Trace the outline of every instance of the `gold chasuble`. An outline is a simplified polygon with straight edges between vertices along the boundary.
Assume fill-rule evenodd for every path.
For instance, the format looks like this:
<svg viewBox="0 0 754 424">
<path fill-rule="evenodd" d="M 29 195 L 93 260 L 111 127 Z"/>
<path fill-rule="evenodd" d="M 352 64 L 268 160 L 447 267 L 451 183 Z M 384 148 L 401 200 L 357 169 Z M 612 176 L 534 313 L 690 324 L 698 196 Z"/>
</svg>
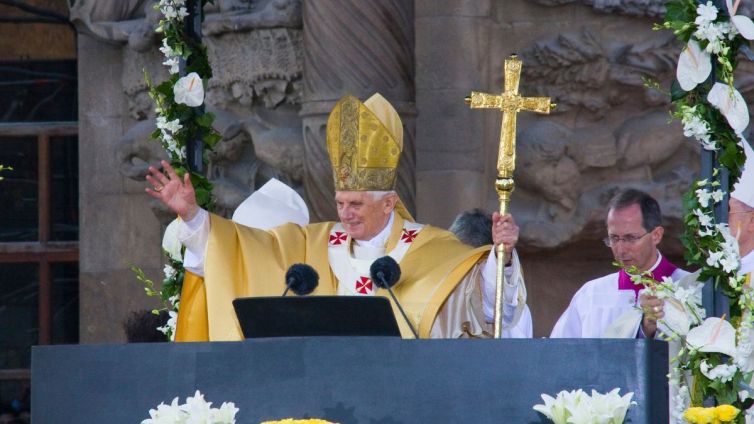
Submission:
<svg viewBox="0 0 754 424">
<path fill-rule="evenodd" d="M 314 224 L 303 227 L 293 224 L 287 224 L 269 231 L 263 231 L 243 226 L 212 214 L 204 281 L 194 275 L 184 283 L 175 341 L 222 341 L 243 339 L 231 301 L 237 297 L 258 296 L 280 296 L 285 289 L 284 276 L 289 267 L 296 263 L 307 263 L 317 271 L 320 277 L 319 284 L 312 295 L 337 295 L 338 282 L 328 263 L 328 238 L 333 222 Z M 450 294 L 475 265 L 489 253 L 489 246 L 473 249 L 461 243 L 449 232 L 426 225 L 415 239 L 400 263 L 403 275 L 393 289 L 410 319 L 422 338 L 428 338 L 435 318 Z M 399 240 L 404 219 L 396 214 L 386 250 L 391 250 Z M 397 306 L 392 304 L 403 337 L 413 337 L 398 311 Z M 474 273 L 473 280 L 468 283 L 477 287 L 480 283 L 478 273 Z M 376 295 L 388 297 L 387 290 L 378 289 Z M 477 288 L 474 295 L 481 297 L 481 293 Z"/>
</svg>

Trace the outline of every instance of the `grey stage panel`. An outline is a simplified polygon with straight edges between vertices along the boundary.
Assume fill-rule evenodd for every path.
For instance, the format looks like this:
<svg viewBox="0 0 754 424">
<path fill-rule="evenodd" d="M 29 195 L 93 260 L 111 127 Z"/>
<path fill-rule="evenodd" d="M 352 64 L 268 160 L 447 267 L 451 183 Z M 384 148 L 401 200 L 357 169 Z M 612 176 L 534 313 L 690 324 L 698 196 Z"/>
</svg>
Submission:
<svg viewBox="0 0 754 424">
<path fill-rule="evenodd" d="M 639 405 L 630 409 L 627 422 L 634 424 L 667 422 L 667 343 L 648 340 L 589 339 L 481 340 L 404 340 L 380 337 L 255 339 L 242 342 L 48 346 L 32 348 L 32 417 L 34 424 L 89 423 L 138 423 L 148 417 L 148 410 L 179 395 L 181 403 L 198 388 L 216 408 L 222 401 L 233 401 L 240 410 L 236 421 L 241 424 L 291 417 L 315 417 L 345 424 L 452 423 L 546 423 L 531 407 L 541 402 L 540 394 L 575 388 L 605 392 L 619 386 L 622 394 L 632 390 Z"/>
</svg>

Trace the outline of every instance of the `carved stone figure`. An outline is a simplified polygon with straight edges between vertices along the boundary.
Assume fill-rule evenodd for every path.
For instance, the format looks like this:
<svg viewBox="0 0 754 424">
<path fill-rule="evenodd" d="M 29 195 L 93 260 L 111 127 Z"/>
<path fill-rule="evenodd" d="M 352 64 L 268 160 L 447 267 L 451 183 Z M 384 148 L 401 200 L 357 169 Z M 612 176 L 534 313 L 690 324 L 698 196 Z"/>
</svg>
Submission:
<svg viewBox="0 0 754 424">
<path fill-rule="evenodd" d="M 218 213 L 228 214 L 257 187 L 273 176 L 297 188 L 301 188 L 304 150 L 300 116 L 302 67 L 301 0 L 224 0 L 206 8 L 203 35 L 213 69 L 213 78 L 209 81 L 206 99 L 207 107 L 218 116 L 214 127 L 224 136 L 214 153 L 209 155 L 208 177 L 213 181 Z M 81 30 L 101 40 L 121 46 L 122 63 L 121 84 L 131 118 L 137 121 L 117 143 L 122 174 L 139 182 L 144 178 L 147 163 L 154 163 L 163 156 L 158 142 L 149 140 L 148 128 L 153 128 L 154 106 L 148 95 L 144 70 L 156 84 L 168 76 L 154 31 L 159 18 L 153 1 L 135 0 L 126 2 L 76 2 L 71 11 L 72 19 Z M 155 210 L 160 217 L 163 211 Z"/>
</svg>

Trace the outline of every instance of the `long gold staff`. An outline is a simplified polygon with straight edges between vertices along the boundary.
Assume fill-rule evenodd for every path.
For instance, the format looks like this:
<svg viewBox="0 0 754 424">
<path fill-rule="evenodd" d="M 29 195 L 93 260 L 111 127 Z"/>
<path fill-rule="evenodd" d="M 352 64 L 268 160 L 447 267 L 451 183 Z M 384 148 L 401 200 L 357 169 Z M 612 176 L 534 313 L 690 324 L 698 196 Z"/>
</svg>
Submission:
<svg viewBox="0 0 754 424">
<path fill-rule="evenodd" d="M 503 215 L 509 213 L 509 204 L 512 192 L 515 186 L 513 175 L 515 167 L 515 146 L 517 113 L 521 111 L 530 111 L 547 115 L 556 106 L 550 102 L 550 97 L 523 97 L 518 94 L 522 62 L 516 55 L 512 55 L 504 64 L 504 90 L 501 96 L 478 92 L 472 92 L 470 97 L 466 97 L 465 101 L 472 109 L 485 108 L 494 108 L 502 111 L 502 123 L 497 164 L 497 177 L 495 181 L 495 188 L 498 194 L 499 202 L 499 213 Z M 502 307 L 503 303 L 503 289 L 505 282 L 504 268 L 505 264 L 505 249 L 502 243 L 496 249 L 498 261 L 495 300 L 494 337 L 501 338 L 503 323 Z"/>
</svg>

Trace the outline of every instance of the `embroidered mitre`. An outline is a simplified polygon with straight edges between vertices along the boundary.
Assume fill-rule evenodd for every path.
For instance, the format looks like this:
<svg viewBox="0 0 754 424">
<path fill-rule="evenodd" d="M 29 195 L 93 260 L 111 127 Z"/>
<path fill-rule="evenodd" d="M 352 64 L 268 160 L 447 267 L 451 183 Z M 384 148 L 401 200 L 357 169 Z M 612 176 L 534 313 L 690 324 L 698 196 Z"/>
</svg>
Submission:
<svg viewBox="0 0 754 424">
<path fill-rule="evenodd" d="M 390 191 L 395 189 L 398 165 L 403 145 L 403 129 L 399 115 L 386 99 L 379 94 L 375 94 L 363 103 L 351 95 L 347 95 L 340 99 L 330 114 L 327 124 L 327 149 L 332 165 L 335 191 Z"/>
</svg>

